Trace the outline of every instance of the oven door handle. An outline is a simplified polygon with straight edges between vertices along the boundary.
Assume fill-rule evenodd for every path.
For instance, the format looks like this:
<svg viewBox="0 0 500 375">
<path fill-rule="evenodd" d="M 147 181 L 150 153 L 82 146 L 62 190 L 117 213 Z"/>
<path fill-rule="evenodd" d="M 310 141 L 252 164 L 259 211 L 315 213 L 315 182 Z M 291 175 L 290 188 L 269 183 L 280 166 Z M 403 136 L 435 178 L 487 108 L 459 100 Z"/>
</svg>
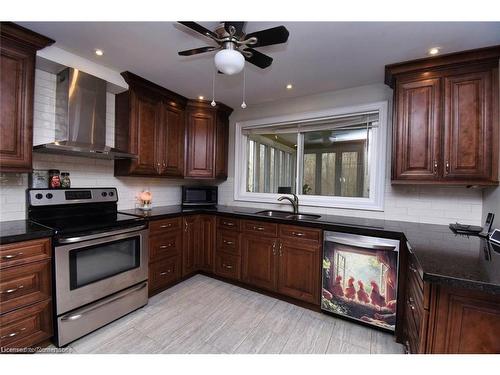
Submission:
<svg viewBox="0 0 500 375">
<path fill-rule="evenodd" d="M 148 286 L 146 281 L 140 285 L 130 290 L 127 290 L 119 293 L 112 298 L 101 302 L 96 303 L 86 308 L 81 309 L 74 313 L 68 314 L 61 317 L 61 321 L 74 321 L 84 317 L 85 314 L 103 306 L 117 301 L 131 294 L 141 290 Z"/>
<path fill-rule="evenodd" d="M 86 241 L 89 240 L 103 238 L 121 234 L 124 234 L 142 230 L 146 228 L 146 225 L 143 225 L 130 228 L 120 230 L 116 230 L 111 232 L 102 233 L 91 235 L 75 237 L 63 238 L 58 239 L 58 244 L 68 244 Z"/>
<path fill-rule="evenodd" d="M 372 244 L 364 242 L 346 239 L 347 238 L 338 238 L 334 237 L 328 242 L 331 242 L 349 246 L 359 247 L 362 248 L 376 250 L 385 250 L 394 251 L 396 250 L 396 246 L 392 245 L 376 244 Z"/>
</svg>

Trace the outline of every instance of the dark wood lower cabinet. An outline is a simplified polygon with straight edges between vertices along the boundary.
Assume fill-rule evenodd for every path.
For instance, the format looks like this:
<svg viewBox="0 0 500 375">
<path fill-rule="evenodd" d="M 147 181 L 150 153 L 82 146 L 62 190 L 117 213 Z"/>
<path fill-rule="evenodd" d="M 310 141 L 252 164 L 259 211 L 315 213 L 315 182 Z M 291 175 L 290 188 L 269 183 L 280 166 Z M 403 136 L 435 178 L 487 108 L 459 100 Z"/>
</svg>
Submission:
<svg viewBox="0 0 500 375">
<path fill-rule="evenodd" d="M 52 296 L 51 255 L 52 249 L 50 239 L 38 239 L 4 245 L 0 245 L 0 348 L 4 350 L 11 348 L 26 348 L 35 346 L 52 336 Z"/>
<path fill-rule="evenodd" d="M 410 256 L 406 277 L 405 299 L 403 321 L 403 342 L 410 353 L 421 354 L 426 353 L 443 354 L 500 353 L 500 297 L 484 292 L 449 287 L 425 282 L 421 279 L 418 267 L 412 256 Z"/>
<path fill-rule="evenodd" d="M 198 214 L 197 215 L 189 216 L 183 218 L 183 241 L 182 272 L 182 276 L 188 275 L 196 271 L 197 262 L 198 242 L 199 244 L 198 238 L 200 235 L 200 223 Z"/>
<path fill-rule="evenodd" d="M 214 268 L 215 242 L 216 244 L 215 235 L 216 237 L 215 228 L 216 222 L 214 216 L 208 215 L 200 215 L 199 218 L 200 223 L 199 224 L 200 229 L 198 249 L 197 256 L 197 264 L 198 268 L 206 272 L 213 272 Z"/>
<path fill-rule="evenodd" d="M 275 290 L 277 285 L 276 262 L 276 255 L 277 239 L 272 237 L 268 238 L 244 233 L 241 240 L 242 250 L 242 280 L 251 285 L 270 290 Z"/>
<path fill-rule="evenodd" d="M 311 245 L 302 241 L 281 240 L 278 251 L 279 259 L 279 267 L 277 291 L 282 294 L 311 303 L 319 304 L 320 260 L 320 244 L 315 244 Z"/>
</svg>

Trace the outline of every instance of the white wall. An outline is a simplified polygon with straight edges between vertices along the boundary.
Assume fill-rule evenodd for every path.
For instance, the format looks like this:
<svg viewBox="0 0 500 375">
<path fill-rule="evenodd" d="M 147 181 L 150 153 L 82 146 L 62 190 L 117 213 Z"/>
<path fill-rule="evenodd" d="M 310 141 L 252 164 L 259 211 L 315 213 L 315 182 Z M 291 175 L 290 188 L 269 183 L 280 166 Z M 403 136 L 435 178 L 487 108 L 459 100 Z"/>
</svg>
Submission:
<svg viewBox="0 0 500 375">
<path fill-rule="evenodd" d="M 390 181 L 390 168 L 391 132 L 389 128 L 385 196 L 385 207 L 383 212 L 341 209 L 332 209 L 313 207 L 303 207 L 302 211 L 336 215 L 353 216 L 430 223 L 447 224 L 451 222 L 459 221 L 464 223 L 477 224 L 481 223 L 482 205 L 482 191 L 460 187 L 410 186 L 391 186 Z M 236 122 L 281 115 L 363 104 L 386 100 L 390 102 L 392 97 L 392 90 L 383 84 L 377 84 L 304 97 L 294 98 L 267 103 L 260 105 L 249 105 L 245 110 L 236 109 L 231 118 L 229 153 L 229 177 L 227 181 L 219 186 L 219 200 L 221 204 L 255 207 L 290 209 L 286 205 L 278 204 L 265 205 L 239 201 L 234 201 L 233 185 L 234 181 L 234 127 Z M 390 107 L 388 115 L 390 125 L 392 109 Z"/>
<path fill-rule="evenodd" d="M 153 205 L 157 206 L 179 204 L 181 197 L 180 187 L 186 181 L 155 178 L 127 177 L 114 177 L 114 162 L 110 160 L 104 160 L 33 153 L 33 169 L 57 169 L 69 172 L 73 187 L 114 187 L 118 188 L 119 202 L 118 207 L 121 209 L 134 208 L 136 203 L 135 196 L 141 191 L 146 189 L 153 192 Z M 55 103 L 56 75 L 36 69 L 35 82 L 34 121 L 34 144 L 40 144 L 54 141 L 55 129 Z M 28 174 L 0 174 L 0 200 L 1 206 L 0 221 L 25 219 L 25 190 L 28 186 Z M 114 147 L 114 117 L 115 95 L 108 93 L 107 98 L 106 131 L 106 144 Z"/>
</svg>

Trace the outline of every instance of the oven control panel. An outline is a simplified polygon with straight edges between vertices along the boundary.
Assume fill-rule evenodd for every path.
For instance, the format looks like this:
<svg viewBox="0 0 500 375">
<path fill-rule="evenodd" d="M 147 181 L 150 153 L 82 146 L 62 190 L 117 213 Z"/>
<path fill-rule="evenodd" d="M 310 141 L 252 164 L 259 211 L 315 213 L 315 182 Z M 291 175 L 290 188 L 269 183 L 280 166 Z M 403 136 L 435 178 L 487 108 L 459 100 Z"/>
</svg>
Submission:
<svg viewBox="0 0 500 375">
<path fill-rule="evenodd" d="M 30 206 L 41 206 L 62 205 L 88 203 L 117 202 L 118 200 L 118 194 L 116 188 L 72 188 L 70 189 L 29 189 L 27 193 L 28 195 L 28 201 Z"/>
</svg>

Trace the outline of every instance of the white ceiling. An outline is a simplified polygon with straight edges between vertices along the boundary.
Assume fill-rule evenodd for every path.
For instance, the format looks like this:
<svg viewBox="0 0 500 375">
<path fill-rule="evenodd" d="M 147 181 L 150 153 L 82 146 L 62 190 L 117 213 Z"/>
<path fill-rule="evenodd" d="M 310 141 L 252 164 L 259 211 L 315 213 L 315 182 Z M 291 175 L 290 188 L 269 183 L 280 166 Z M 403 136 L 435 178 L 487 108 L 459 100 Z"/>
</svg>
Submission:
<svg viewBox="0 0 500 375">
<path fill-rule="evenodd" d="M 363 85 L 383 82 L 384 65 L 397 62 L 425 57 L 429 47 L 438 46 L 446 53 L 500 44 L 500 23 L 475 23 L 453 22 L 434 23 L 337 22 L 249 22 L 246 27 L 247 33 L 283 24 L 291 31 L 287 44 L 258 48 L 275 59 L 272 66 L 264 70 L 247 63 L 246 73 L 247 105 L 295 96 L 301 96 Z M 20 22 L 21 25 L 55 39 L 57 46 L 118 71 L 130 71 L 187 97 L 196 98 L 199 94 L 211 99 L 214 52 L 190 57 L 177 56 L 178 51 L 212 44 L 210 40 L 178 24 L 169 22 Z M 217 76 L 216 99 L 234 107 L 240 106 L 242 94 L 242 74 L 235 76 Z M 218 22 L 199 22 L 212 31 Z M 104 56 L 98 57 L 93 53 L 96 48 L 104 50 Z M 294 85 L 293 90 L 286 90 L 285 85 L 290 82 Z"/>
</svg>

